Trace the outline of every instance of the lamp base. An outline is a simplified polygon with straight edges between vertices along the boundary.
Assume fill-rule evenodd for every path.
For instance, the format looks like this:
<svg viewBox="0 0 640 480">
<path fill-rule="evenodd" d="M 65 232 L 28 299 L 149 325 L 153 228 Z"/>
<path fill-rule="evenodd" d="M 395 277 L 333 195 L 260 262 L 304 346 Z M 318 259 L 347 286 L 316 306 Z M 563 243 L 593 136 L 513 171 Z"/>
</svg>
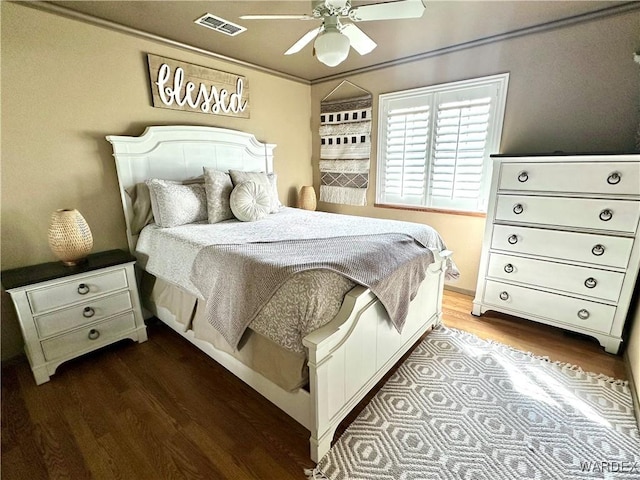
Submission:
<svg viewBox="0 0 640 480">
<path fill-rule="evenodd" d="M 86 257 L 81 259 L 70 261 L 62 261 L 62 263 L 66 266 L 73 267 L 84 263 L 87 262 L 87 258 Z"/>
</svg>

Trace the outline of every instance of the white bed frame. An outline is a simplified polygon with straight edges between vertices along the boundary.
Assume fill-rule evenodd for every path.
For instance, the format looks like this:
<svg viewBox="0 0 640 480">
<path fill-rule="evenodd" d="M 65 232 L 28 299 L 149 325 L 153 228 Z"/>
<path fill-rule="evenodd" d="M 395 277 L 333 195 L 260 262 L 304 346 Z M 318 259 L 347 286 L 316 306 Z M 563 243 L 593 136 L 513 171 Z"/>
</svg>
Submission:
<svg viewBox="0 0 640 480">
<path fill-rule="evenodd" d="M 309 354 L 309 390 L 286 391 L 226 353 L 195 337 L 192 330 L 184 331 L 183 327 L 168 310 L 151 306 L 153 314 L 307 428 L 310 432 L 311 459 L 317 462 L 329 449 L 336 429 L 346 416 L 424 333 L 440 322 L 442 313 L 442 296 L 446 263 L 452 252 L 433 250 L 435 261 L 428 269 L 427 276 L 410 306 L 406 323 L 401 334 L 396 331 L 378 299 L 365 287 L 357 286 L 348 293 L 337 316 L 326 325 L 303 338 Z M 201 176 L 203 165 L 225 171 L 230 168 L 248 171 L 273 171 L 273 144 L 259 143 L 252 134 L 211 127 L 175 126 L 148 127 L 140 137 L 108 136 L 107 140 L 113 145 L 130 251 L 135 254 L 136 236 L 131 233 L 132 206 L 125 189 L 149 178 L 180 180 Z"/>
</svg>

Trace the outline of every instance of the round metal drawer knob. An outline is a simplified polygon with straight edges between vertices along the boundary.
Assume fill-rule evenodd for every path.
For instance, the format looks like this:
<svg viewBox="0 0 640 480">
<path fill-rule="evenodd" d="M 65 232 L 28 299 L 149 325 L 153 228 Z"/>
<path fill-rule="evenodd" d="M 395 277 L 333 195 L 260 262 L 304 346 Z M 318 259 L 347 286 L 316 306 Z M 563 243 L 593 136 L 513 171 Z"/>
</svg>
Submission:
<svg viewBox="0 0 640 480">
<path fill-rule="evenodd" d="M 584 284 L 586 287 L 591 289 L 596 287 L 597 283 L 596 279 L 592 278 L 594 277 L 590 277 L 585 280 Z"/>
<path fill-rule="evenodd" d="M 513 234 L 508 237 L 508 243 L 512 244 L 512 245 L 517 243 L 518 242 L 518 238 L 517 235 Z"/>
<path fill-rule="evenodd" d="M 604 254 L 605 250 L 605 247 L 599 243 L 592 248 L 592 254 L 596 256 L 600 256 Z"/>
<path fill-rule="evenodd" d="M 618 184 L 621 180 L 621 174 L 618 172 L 613 172 L 608 176 L 607 181 L 610 185 L 614 185 Z"/>
<path fill-rule="evenodd" d="M 522 204 L 518 203 L 513 208 L 513 212 L 516 214 L 521 214 L 524 210 L 524 208 Z"/>
<path fill-rule="evenodd" d="M 86 318 L 90 318 L 94 316 L 95 314 L 95 310 L 91 307 L 85 307 L 83 311 L 83 316 Z"/>
<path fill-rule="evenodd" d="M 83 295 L 88 294 L 90 290 L 89 287 L 85 283 L 81 283 L 80 285 L 79 283 L 77 290 L 78 294 Z"/>
<path fill-rule="evenodd" d="M 599 215 L 600 220 L 604 221 L 608 221 L 612 219 L 613 215 L 613 214 L 612 210 L 608 209 L 605 209 L 601 211 Z"/>
<path fill-rule="evenodd" d="M 580 309 L 577 314 L 580 319 L 585 320 L 589 318 L 590 316 L 590 315 L 589 311 L 585 309 Z"/>
<path fill-rule="evenodd" d="M 522 171 L 518 176 L 518 181 L 522 183 L 526 182 L 529 179 L 528 174 L 526 171 Z"/>
<path fill-rule="evenodd" d="M 95 340 L 99 338 L 100 334 L 100 332 L 99 331 L 95 329 L 91 329 L 88 334 L 88 338 L 91 340 Z"/>
<path fill-rule="evenodd" d="M 499 295 L 499 298 L 504 301 L 508 300 L 509 299 L 509 295 L 506 291 L 502 291 Z"/>
<path fill-rule="evenodd" d="M 509 263 L 504 266 L 504 271 L 507 273 L 511 273 L 515 270 L 514 269 L 513 265 Z"/>
</svg>

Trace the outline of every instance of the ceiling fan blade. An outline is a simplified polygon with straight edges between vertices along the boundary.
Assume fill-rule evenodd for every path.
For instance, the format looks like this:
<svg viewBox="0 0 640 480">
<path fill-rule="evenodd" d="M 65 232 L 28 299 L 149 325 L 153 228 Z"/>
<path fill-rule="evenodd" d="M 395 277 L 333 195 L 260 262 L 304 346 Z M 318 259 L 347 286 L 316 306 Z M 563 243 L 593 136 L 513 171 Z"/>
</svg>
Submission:
<svg viewBox="0 0 640 480">
<path fill-rule="evenodd" d="M 369 54 L 377 45 L 372 39 L 363 32 L 360 28 L 353 24 L 345 24 L 341 30 L 341 32 L 349 38 L 351 47 L 352 47 L 361 55 Z"/>
<path fill-rule="evenodd" d="M 349 13 L 349 18 L 354 21 L 369 21 L 395 19 L 417 18 L 421 17 L 425 9 L 422 0 L 403 0 L 362 6 L 351 9 Z"/>
<path fill-rule="evenodd" d="M 238 18 L 245 20 L 284 20 L 288 19 L 307 20 L 314 20 L 318 18 L 309 15 L 303 14 L 299 15 L 291 14 L 276 14 L 272 15 L 266 14 L 268 15 L 243 15 Z"/>
<path fill-rule="evenodd" d="M 316 37 L 323 27 L 322 26 L 312 30 L 308 32 L 284 53 L 286 55 L 290 55 L 298 52 L 304 47 L 308 44 Z"/>
</svg>

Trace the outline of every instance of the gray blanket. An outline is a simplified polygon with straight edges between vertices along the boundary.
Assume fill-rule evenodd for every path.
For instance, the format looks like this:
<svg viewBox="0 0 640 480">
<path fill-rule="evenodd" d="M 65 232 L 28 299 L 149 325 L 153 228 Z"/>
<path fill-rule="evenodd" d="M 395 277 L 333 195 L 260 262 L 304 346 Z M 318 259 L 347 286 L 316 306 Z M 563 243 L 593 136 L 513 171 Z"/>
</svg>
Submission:
<svg viewBox="0 0 640 480">
<path fill-rule="evenodd" d="M 191 280 L 206 300 L 206 318 L 220 333 L 235 349 L 246 328 L 282 284 L 291 276 L 299 272 L 316 269 L 327 269 L 335 271 L 368 288 L 378 297 L 398 331 L 402 329 L 407 313 L 409 302 L 415 295 L 420 284 L 425 277 L 428 265 L 434 261 L 431 251 L 410 235 L 394 233 L 384 233 L 375 235 L 347 236 L 328 238 L 221 245 L 211 245 L 202 249 L 198 254 L 191 273 Z"/>
</svg>

